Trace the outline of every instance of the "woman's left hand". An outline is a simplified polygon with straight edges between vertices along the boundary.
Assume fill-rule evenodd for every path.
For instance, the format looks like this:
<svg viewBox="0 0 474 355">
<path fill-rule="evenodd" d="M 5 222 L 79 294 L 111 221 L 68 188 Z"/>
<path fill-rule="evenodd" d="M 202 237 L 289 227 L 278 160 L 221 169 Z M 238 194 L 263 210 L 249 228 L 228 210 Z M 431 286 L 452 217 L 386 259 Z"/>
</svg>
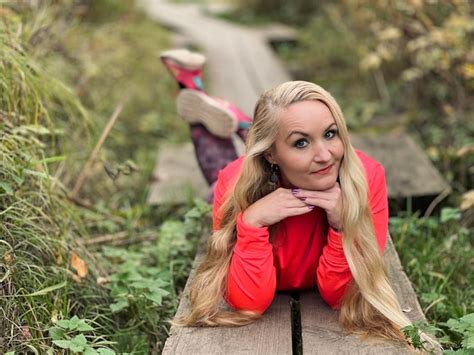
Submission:
<svg viewBox="0 0 474 355">
<path fill-rule="evenodd" d="M 341 230 L 342 226 L 342 196 L 339 183 L 337 183 L 330 189 L 319 191 L 313 190 L 297 189 L 299 192 L 292 192 L 296 197 L 302 200 L 307 204 L 317 206 L 323 208 L 327 214 L 328 222 L 333 229 Z"/>
</svg>

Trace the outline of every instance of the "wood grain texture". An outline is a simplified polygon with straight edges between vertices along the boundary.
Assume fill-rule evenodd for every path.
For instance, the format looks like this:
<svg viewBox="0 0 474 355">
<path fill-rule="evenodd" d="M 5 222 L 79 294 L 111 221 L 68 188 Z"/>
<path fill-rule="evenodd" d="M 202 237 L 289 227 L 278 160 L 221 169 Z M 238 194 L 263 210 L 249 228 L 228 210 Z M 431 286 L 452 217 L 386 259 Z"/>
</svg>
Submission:
<svg viewBox="0 0 474 355">
<path fill-rule="evenodd" d="M 292 349 L 291 330 L 291 316 L 290 297 L 285 294 L 277 294 L 272 304 L 261 319 L 247 326 L 237 327 L 171 327 L 170 335 L 165 344 L 162 354 L 167 355 L 184 355 L 240 354 L 291 354 Z M 196 267 L 204 255 L 202 247 L 195 260 L 192 271 L 186 285 L 178 310 L 177 315 L 184 314 L 190 310 L 189 295 L 189 286 L 195 273 Z M 222 303 L 223 309 L 229 309 L 226 305 Z"/>
<path fill-rule="evenodd" d="M 303 344 L 303 354 L 373 354 L 409 354 L 410 352 L 407 348 L 400 344 L 388 342 L 362 340 L 345 332 L 338 323 L 338 313 L 330 308 L 321 298 L 319 294 L 313 291 L 308 291 L 300 294 L 300 302 Z M 403 308 L 410 311 L 405 314 L 412 320 L 419 320 L 424 319 L 424 317 L 412 287 L 401 266 L 399 259 L 389 235 L 385 255 L 385 259 L 388 266 L 389 277 L 395 292 Z"/>
<path fill-rule="evenodd" d="M 159 153 L 153 175 L 154 182 L 151 184 L 148 199 L 149 204 L 154 205 L 167 203 L 169 204 L 184 203 L 189 200 L 191 196 L 205 199 L 209 191 L 209 187 L 197 163 L 195 156 L 193 145 L 189 143 L 184 145 L 167 145 L 163 146 Z"/>
<path fill-rule="evenodd" d="M 388 194 L 390 198 L 417 196 L 437 195 L 449 186 L 433 165 L 426 155 L 414 141 L 411 137 L 404 133 L 397 133 L 378 135 L 358 134 L 350 133 L 351 141 L 355 148 L 359 149 L 371 156 L 381 163 L 385 169 L 386 175 Z"/>
</svg>

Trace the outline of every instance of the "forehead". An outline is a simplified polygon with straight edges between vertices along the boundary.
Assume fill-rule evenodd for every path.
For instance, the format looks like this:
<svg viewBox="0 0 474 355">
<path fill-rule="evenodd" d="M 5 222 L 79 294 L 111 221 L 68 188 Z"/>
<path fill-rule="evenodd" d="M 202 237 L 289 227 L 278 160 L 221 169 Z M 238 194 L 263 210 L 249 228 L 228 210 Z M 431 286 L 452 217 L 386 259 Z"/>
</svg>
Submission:
<svg viewBox="0 0 474 355">
<path fill-rule="evenodd" d="M 314 100 L 309 100 L 292 104 L 281 112 L 280 133 L 286 133 L 296 129 L 308 131 L 309 130 L 324 130 L 335 121 L 328 107 L 320 101 Z"/>
</svg>

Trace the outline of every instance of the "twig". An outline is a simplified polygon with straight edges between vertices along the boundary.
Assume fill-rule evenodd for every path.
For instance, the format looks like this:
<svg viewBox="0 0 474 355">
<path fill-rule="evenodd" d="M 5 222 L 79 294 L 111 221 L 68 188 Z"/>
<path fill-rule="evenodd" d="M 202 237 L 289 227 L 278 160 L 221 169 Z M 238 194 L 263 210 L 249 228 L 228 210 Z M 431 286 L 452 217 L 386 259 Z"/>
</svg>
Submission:
<svg viewBox="0 0 474 355">
<path fill-rule="evenodd" d="M 425 212 L 424 217 L 429 217 L 433 211 L 436 206 L 445 198 L 448 196 L 451 191 L 452 190 L 450 186 L 449 186 L 439 194 L 430 204 Z"/>
<path fill-rule="evenodd" d="M 112 234 L 102 235 L 88 240 L 84 240 L 83 243 L 85 245 L 90 245 L 104 243 L 120 239 L 126 238 L 129 234 L 127 231 L 122 231 L 116 234 Z"/>
<path fill-rule="evenodd" d="M 154 240 L 156 239 L 156 232 L 148 234 L 131 239 L 125 239 L 130 236 L 128 232 L 123 231 L 118 233 L 100 236 L 89 240 L 81 241 L 85 246 L 101 244 L 105 243 L 114 242 L 111 244 L 118 245 L 124 245 Z"/>
<path fill-rule="evenodd" d="M 96 159 L 98 153 L 101 147 L 116 121 L 124 106 L 124 102 L 120 102 L 117 106 L 115 110 L 109 120 L 104 130 L 88 160 L 85 165 L 80 174 L 78 178 L 71 194 L 71 199 L 75 199 L 81 188 L 86 178 L 87 178 L 91 171 L 92 166 Z"/>
</svg>

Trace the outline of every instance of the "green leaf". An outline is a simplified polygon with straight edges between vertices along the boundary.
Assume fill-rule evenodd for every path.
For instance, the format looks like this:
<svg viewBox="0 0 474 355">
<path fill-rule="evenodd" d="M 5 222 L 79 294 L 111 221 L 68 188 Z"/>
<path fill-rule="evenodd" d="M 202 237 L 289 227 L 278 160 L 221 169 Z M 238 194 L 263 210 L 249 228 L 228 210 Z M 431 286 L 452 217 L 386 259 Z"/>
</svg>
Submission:
<svg viewBox="0 0 474 355">
<path fill-rule="evenodd" d="M 5 353 L 5 355 L 15 355 L 15 351 L 13 351 Z"/>
<path fill-rule="evenodd" d="M 65 329 L 69 329 L 69 320 L 67 319 L 63 319 L 65 320 L 59 320 L 56 322 L 56 326 L 57 325 L 62 328 Z"/>
<path fill-rule="evenodd" d="M 139 289 L 149 289 L 153 287 L 154 285 L 154 280 L 146 279 L 138 281 L 136 281 L 131 283 L 131 286 L 136 288 Z"/>
<path fill-rule="evenodd" d="M 128 307 L 129 305 L 129 303 L 127 299 L 119 299 L 118 301 L 114 303 L 109 306 L 112 312 L 114 313 L 118 312 L 123 309 Z"/>
<path fill-rule="evenodd" d="M 65 330 L 59 327 L 52 327 L 48 329 L 49 335 L 52 339 L 53 340 L 63 340 L 65 336 Z"/>
<path fill-rule="evenodd" d="M 447 208 L 443 208 L 441 212 L 441 216 L 440 221 L 443 223 L 447 222 L 451 220 L 460 220 L 461 216 L 459 209 L 446 207 Z"/>
<path fill-rule="evenodd" d="M 35 160 L 30 162 L 31 165 L 34 165 L 46 163 L 51 163 L 60 161 L 64 161 L 66 158 L 65 154 L 61 156 L 55 156 L 46 158 L 39 160 Z"/>
<path fill-rule="evenodd" d="M 155 303 L 159 305 L 162 305 L 162 297 L 160 293 L 154 292 L 147 292 L 144 294 L 146 298 Z"/>
<path fill-rule="evenodd" d="M 13 188 L 8 183 L 0 181 L 0 188 L 4 190 L 8 195 L 12 196 L 14 194 L 13 192 Z"/>
<path fill-rule="evenodd" d="M 78 352 L 82 351 L 86 348 L 87 342 L 87 340 L 83 334 L 79 334 L 71 340 L 70 346 L 70 350 L 74 352 Z"/>
<path fill-rule="evenodd" d="M 94 328 L 88 324 L 87 324 L 85 320 L 80 320 L 80 322 L 78 324 L 76 329 L 81 332 L 91 331 L 95 329 Z"/>
<path fill-rule="evenodd" d="M 65 349 L 69 349 L 71 344 L 71 340 L 54 340 L 53 343 L 54 344 L 61 348 Z"/>
<path fill-rule="evenodd" d="M 35 292 L 31 294 L 23 295 L 32 297 L 33 296 L 37 296 L 44 295 L 48 293 L 64 287 L 67 285 L 67 282 L 65 281 L 58 284 L 48 287 L 45 288 L 39 291 Z"/>
<path fill-rule="evenodd" d="M 102 355 L 113 355 L 117 354 L 112 350 L 107 348 L 99 348 L 98 351 L 99 354 Z"/>
<path fill-rule="evenodd" d="M 89 346 L 84 350 L 83 355 L 95 355 L 99 354 L 96 350 Z"/>
<path fill-rule="evenodd" d="M 75 330 L 76 329 L 78 325 L 80 320 L 79 319 L 75 314 L 72 319 L 71 317 L 70 321 L 69 319 L 69 324 L 68 328 L 71 330 Z"/>
<path fill-rule="evenodd" d="M 464 326 L 461 322 L 455 319 L 449 319 L 446 323 L 452 331 L 453 330 L 463 333 L 465 327 Z"/>
<path fill-rule="evenodd" d="M 474 334 L 471 334 L 464 339 L 462 343 L 465 348 L 468 349 L 474 349 Z"/>
<path fill-rule="evenodd" d="M 466 315 L 459 319 L 461 320 L 461 321 L 470 325 L 474 325 L 474 313 L 471 313 Z"/>
</svg>

